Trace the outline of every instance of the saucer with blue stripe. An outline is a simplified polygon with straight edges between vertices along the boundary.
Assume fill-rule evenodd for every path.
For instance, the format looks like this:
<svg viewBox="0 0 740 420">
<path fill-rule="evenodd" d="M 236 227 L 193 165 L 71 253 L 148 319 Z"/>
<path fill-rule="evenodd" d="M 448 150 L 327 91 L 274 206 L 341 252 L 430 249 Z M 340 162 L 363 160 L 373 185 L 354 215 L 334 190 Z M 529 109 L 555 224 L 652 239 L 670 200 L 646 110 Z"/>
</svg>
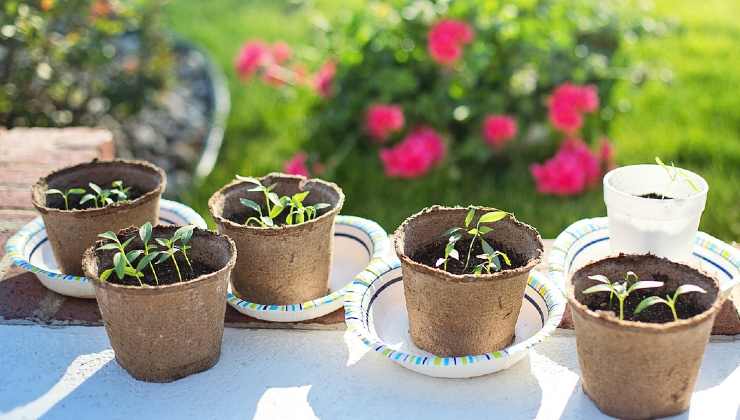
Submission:
<svg viewBox="0 0 740 420">
<path fill-rule="evenodd" d="M 566 303 L 565 298 L 544 274 L 533 270 L 530 275 L 515 329 L 515 339 L 511 345 L 501 350 L 477 355 L 463 355 L 455 357 L 440 357 L 420 349 L 414 345 L 409 333 L 409 327 L 400 262 L 395 256 L 378 261 L 355 280 L 345 302 L 345 319 L 348 329 L 370 349 L 400 366 L 428 376 L 447 378 L 466 378 L 484 375 L 509 368 L 525 357 L 530 349 L 548 337 L 558 326 L 562 318 Z"/>
<path fill-rule="evenodd" d="M 95 289 L 89 279 L 83 276 L 78 276 L 61 273 L 56 262 L 50 245 L 42 218 L 37 217 L 23 227 L 6 242 L 5 251 L 15 265 L 35 274 L 43 285 L 53 291 L 66 296 L 82 298 L 95 298 Z M 170 200 L 160 199 L 160 215 L 159 223 L 163 224 L 178 225 L 192 224 L 200 228 L 206 229 L 207 225 L 203 218 L 191 208 L 183 204 Z"/>
<path fill-rule="evenodd" d="M 609 241 L 609 226 L 607 217 L 601 217 L 580 220 L 567 227 L 556 239 L 548 256 L 548 275 L 558 287 L 564 290 L 568 276 L 588 263 L 610 256 L 611 252 Z M 716 276 L 720 284 L 720 290 L 725 294 L 740 281 L 740 251 L 731 245 L 726 243 L 703 232 L 698 232 L 694 239 L 694 247 L 691 260 L 686 263 Z"/>
<path fill-rule="evenodd" d="M 305 302 L 283 305 L 251 302 L 236 295 L 230 283 L 227 295 L 228 304 L 241 313 L 260 320 L 276 322 L 296 322 L 314 319 L 328 314 L 341 308 L 345 294 L 355 278 L 366 276 L 368 267 L 388 256 L 391 251 L 390 242 L 384 229 L 375 222 L 359 217 L 340 215 L 336 217 L 333 250 L 333 257 L 331 269 L 328 295 Z"/>
</svg>

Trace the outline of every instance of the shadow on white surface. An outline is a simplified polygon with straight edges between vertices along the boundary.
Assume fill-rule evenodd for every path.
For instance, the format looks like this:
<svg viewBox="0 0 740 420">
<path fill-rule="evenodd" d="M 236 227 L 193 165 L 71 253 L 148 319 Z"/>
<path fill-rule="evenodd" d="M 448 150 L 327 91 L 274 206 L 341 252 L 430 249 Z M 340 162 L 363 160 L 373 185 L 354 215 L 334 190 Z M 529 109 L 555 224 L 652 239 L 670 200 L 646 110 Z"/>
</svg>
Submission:
<svg viewBox="0 0 740 420">
<path fill-rule="evenodd" d="M 13 418 L 158 418 L 322 418 L 326 419 L 463 418 L 552 418 L 587 419 L 603 417 L 580 389 L 574 337 L 556 336 L 545 342 L 524 360 L 507 371 L 474 379 L 435 379 L 413 373 L 366 349 L 354 338 L 337 331 L 226 330 L 220 363 L 211 370 L 168 384 L 151 384 L 133 380 L 114 360 L 103 327 L 72 327 L 53 329 L 35 326 L 0 326 L 0 417 Z M 740 386 L 740 370 L 737 366 L 740 349 L 739 343 L 713 343 L 708 352 L 709 366 L 702 370 L 701 389 L 694 397 L 690 418 L 733 419 L 737 414 L 737 390 Z"/>
</svg>

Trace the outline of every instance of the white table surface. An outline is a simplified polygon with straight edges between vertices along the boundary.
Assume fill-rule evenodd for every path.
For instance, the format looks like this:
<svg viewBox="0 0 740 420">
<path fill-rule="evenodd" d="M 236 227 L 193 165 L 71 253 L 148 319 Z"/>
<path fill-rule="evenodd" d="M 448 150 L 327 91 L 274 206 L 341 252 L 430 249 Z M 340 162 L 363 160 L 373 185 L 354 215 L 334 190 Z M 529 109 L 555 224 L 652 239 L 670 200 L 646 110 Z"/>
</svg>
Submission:
<svg viewBox="0 0 740 420">
<path fill-rule="evenodd" d="M 481 378 L 450 380 L 430 378 L 411 372 L 366 349 L 352 336 L 342 331 L 303 331 L 226 329 L 220 362 L 211 370 L 167 384 L 151 384 L 133 380 L 116 363 L 103 327 L 45 327 L 29 325 L 0 325 L 0 418 L 137 418 L 193 418 L 288 419 L 305 418 L 386 420 L 390 419 L 481 418 L 519 419 L 538 418 L 589 419 L 604 417 L 583 393 L 579 383 L 574 334 L 568 331 L 561 331 L 537 347 L 520 363 L 507 371 Z M 737 418 L 740 404 L 740 341 L 740 337 L 715 339 L 708 347 L 690 410 L 679 418 L 720 420 Z"/>
</svg>

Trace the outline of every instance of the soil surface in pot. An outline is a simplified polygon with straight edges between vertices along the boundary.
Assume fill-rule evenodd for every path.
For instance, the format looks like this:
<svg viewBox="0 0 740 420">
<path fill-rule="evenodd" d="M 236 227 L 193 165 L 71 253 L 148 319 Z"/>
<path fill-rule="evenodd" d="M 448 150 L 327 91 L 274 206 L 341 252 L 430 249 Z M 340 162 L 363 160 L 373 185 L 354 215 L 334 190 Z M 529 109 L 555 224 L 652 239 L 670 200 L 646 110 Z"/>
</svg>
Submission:
<svg viewBox="0 0 740 420">
<path fill-rule="evenodd" d="M 480 240 L 476 240 L 471 253 L 471 260 L 466 270 L 464 271 L 467 254 L 472 239 L 463 239 L 457 242 L 456 247 L 460 255 L 460 261 L 450 258 L 448 259 L 447 272 L 454 274 L 473 274 L 476 265 L 485 261 L 476 257 L 484 253 Z M 444 257 L 444 249 L 448 240 L 440 240 L 427 245 L 411 256 L 412 260 L 430 267 L 442 269 L 442 266 L 436 267 L 437 260 Z M 501 243 L 493 241 L 487 240 L 494 249 L 505 253 L 510 258 L 511 266 L 506 265 L 502 258 L 500 259 L 503 265 L 503 271 L 514 269 L 524 266 L 528 260 L 522 255 L 505 248 Z"/>
<path fill-rule="evenodd" d="M 146 285 L 153 286 L 180 283 L 175 266 L 169 258 L 160 264 L 153 264 L 158 278 L 158 284 L 148 266 L 143 270 L 144 276 L 141 281 Z M 184 258 L 180 255 L 176 258 L 182 278 L 182 282 L 186 282 L 194 279 L 202 275 L 211 273 L 217 271 L 207 265 L 191 259 L 192 270 L 188 265 Z M 130 286 L 139 286 L 139 282 L 133 277 L 126 276 L 123 280 L 119 279 L 114 273 L 108 278 L 107 282 Z M 111 267 L 105 267 L 102 271 Z"/>
<path fill-rule="evenodd" d="M 78 210 L 94 208 L 96 207 L 93 200 L 88 201 L 83 204 L 79 204 L 84 194 L 68 196 L 69 210 Z M 46 196 L 46 207 L 65 210 L 65 205 L 64 200 L 60 194 L 50 194 Z M 145 193 L 135 186 L 131 186 L 127 194 L 128 198 L 125 200 L 117 200 L 117 196 L 113 195 L 110 197 L 114 201 L 119 202 L 132 201 L 141 196 Z M 84 188 L 88 193 L 95 194 L 88 186 L 66 185 L 61 188 L 56 188 L 66 192 L 68 189 L 75 188 Z M 109 186 L 102 186 L 100 187 L 108 189 L 111 187 Z M 124 187 L 129 187 L 125 184 L 124 182 Z"/>
<path fill-rule="evenodd" d="M 635 317 L 634 310 L 642 300 L 650 296 L 659 296 L 664 298 L 668 295 L 673 296 L 675 290 L 666 290 L 662 288 L 654 289 L 639 289 L 631 293 L 625 301 L 624 306 L 624 320 L 652 323 L 665 323 L 675 321 L 670 308 L 666 305 L 661 303 L 650 306 Z M 580 301 L 590 309 L 596 311 L 612 311 L 617 317 L 619 313 L 619 303 L 615 296 L 610 303 L 608 291 L 584 295 Z M 690 293 L 677 297 L 676 311 L 680 319 L 686 319 L 697 315 L 707 310 L 708 306 L 700 304 L 691 296 L 699 293 Z M 668 284 L 670 280 L 667 275 L 657 274 L 649 278 L 641 278 L 640 281 L 647 280 L 658 281 Z"/>
<path fill-rule="evenodd" d="M 667 196 L 658 193 L 652 192 L 654 193 L 644 194 L 638 197 L 652 199 L 665 200 L 669 200 L 673 199 L 673 197 Z"/>
</svg>

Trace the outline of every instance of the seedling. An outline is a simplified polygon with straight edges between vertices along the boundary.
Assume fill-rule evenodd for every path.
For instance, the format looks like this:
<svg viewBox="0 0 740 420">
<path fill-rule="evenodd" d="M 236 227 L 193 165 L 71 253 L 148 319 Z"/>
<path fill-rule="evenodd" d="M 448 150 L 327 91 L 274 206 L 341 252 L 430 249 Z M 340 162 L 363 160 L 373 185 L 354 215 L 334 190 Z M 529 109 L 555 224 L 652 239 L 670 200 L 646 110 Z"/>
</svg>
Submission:
<svg viewBox="0 0 740 420">
<path fill-rule="evenodd" d="M 164 251 L 160 251 L 160 255 L 158 260 L 157 260 L 156 264 L 160 264 L 170 258 L 176 270 L 177 275 L 180 282 L 182 282 L 182 277 L 180 269 L 178 264 L 176 260 L 176 253 L 181 252 L 181 248 L 176 245 L 176 240 L 174 237 L 169 239 L 165 238 L 156 238 L 156 242 L 161 246 L 164 247 Z"/>
<path fill-rule="evenodd" d="M 65 210 L 69 210 L 69 202 L 68 200 L 71 195 L 81 195 L 86 193 L 86 190 L 81 188 L 72 188 L 65 191 L 62 191 L 58 189 L 50 189 L 46 190 L 45 194 L 48 195 L 57 194 L 62 196 L 64 201 Z"/>
<path fill-rule="evenodd" d="M 502 267 L 499 257 L 503 259 L 507 266 L 511 266 L 511 262 L 508 256 L 504 253 L 500 251 L 495 251 L 492 253 L 486 253 L 478 255 L 477 258 L 483 260 L 483 262 L 475 266 L 474 270 L 474 274 L 480 275 L 484 271 L 488 274 L 492 274 L 492 268 L 494 272 L 501 271 Z"/>
<path fill-rule="evenodd" d="M 456 243 L 462 238 L 465 233 L 472 236 L 465 262 L 463 272 L 466 271 L 471 262 L 471 254 L 476 240 L 479 240 L 485 254 L 491 256 L 499 264 L 492 264 L 490 268 L 501 267 L 500 261 L 498 259 L 500 255 L 506 255 L 502 252 L 496 251 L 482 236 L 490 233 L 493 229 L 482 224 L 487 223 L 493 223 L 506 217 L 509 213 L 502 211 L 494 211 L 485 213 L 481 215 L 474 227 L 471 227 L 475 214 L 475 208 L 471 207 L 467 213 L 464 222 L 464 227 L 454 227 L 446 231 L 443 235 L 449 237 L 445 250 L 444 258 L 437 260 L 437 266 L 443 265 L 446 271 L 447 262 L 450 257 L 457 259 L 452 251 Z M 507 255 L 505 260 L 510 262 Z"/>
<path fill-rule="evenodd" d="M 180 249 L 187 264 L 192 273 L 193 269 L 190 260 L 187 254 L 187 250 L 188 250 L 192 247 L 188 244 L 192 237 L 195 226 L 193 225 L 187 225 L 181 227 L 177 229 L 173 236 L 174 242 L 179 240 L 181 244 Z"/>
<path fill-rule="evenodd" d="M 700 191 L 699 187 L 692 181 L 690 177 L 686 171 L 680 168 L 675 167 L 673 162 L 670 163 L 670 166 L 665 164 L 660 158 L 656 156 L 655 159 L 656 163 L 662 167 L 666 172 L 670 180 L 670 181 L 665 190 L 669 190 L 670 188 L 678 179 L 680 177 L 696 192 Z M 663 194 L 664 199 L 668 194 Z"/>
<path fill-rule="evenodd" d="M 700 293 L 708 293 L 704 289 L 698 286 L 690 284 L 685 284 L 677 288 L 673 295 L 673 296 L 667 294 L 665 299 L 658 296 L 651 296 L 644 299 L 640 302 L 634 311 L 635 316 L 651 306 L 661 303 L 667 305 L 670 309 L 676 322 L 679 318 L 676 310 L 676 306 L 678 297 L 684 294 L 695 292 Z"/>
<path fill-rule="evenodd" d="M 152 224 L 148 222 L 139 228 L 139 235 L 143 244 L 143 250 L 144 256 L 137 266 L 138 271 L 142 269 L 148 265 L 154 277 L 156 285 L 159 285 L 159 280 L 153 265 L 152 262 L 160 253 L 157 249 L 156 245 L 150 243 L 152 236 Z"/>
<path fill-rule="evenodd" d="M 611 282 L 605 275 L 594 275 L 587 277 L 600 283 L 586 289 L 581 293 L 588 294 L 602 292 L 610 292 L 610 306 L 614 296 L 619 300 L 619 319 L 624 320 L 624 303 L 628 296 L 636 290 L 659 287 L 663 286 L 663 282 L 655 281 L 640 281 L 637 275 L 633 271 L 628 271 L 625 276 L 623 282 Z"/>
<path fill-rule="evenodd" d="M 288 213 L 285 219 L 285 225 L 291 225 L 301 223 L 315 219 L 320 210 L 331 206 L 326 203 L 318 203 L 314 205 L 304 206 L 303 202 L 308 196 L 311 191 L 305 191 L 294 194 L 292 197 L 284 196 L 280 196 L 272 190 L 279 184 L 273 184 L 269 186 L 264 186 L 257 178 L 237 176 L 237 179 L 255 184 L 256 186 L 248 190 L 250 192 L 262 192 L 264 196 L 266 212 L 263 213 L 261 205 L 254 201 L 246 198 L 239 199 L 241 204 L 257 212 L 259 216 L 251 216 L 247 218 L 244 224 L 248 226 L 253 223 L 260 227 L 275 227 L 275 219 L 282 214 L 284 210 L 288 209 Z"/>
<path fill-rule="evenodd" d="M 112 241 L 99 247 L 98 250 L 115 250 L 117 251 L 113 258 L 113 267 L 102 272 L 100 276 L 100 281 L 106 281 L 112 273 L 115 273 L 119 280 L 123 280 L 126 276 L 135 277 L 143 288 L 141 278 L 143 275 L 139 268 L 133 266 L 133 262 L 144 252 L 141 250 L 134 250 L 127 252 L 126 248 L 133 239 L 133 237 L 121 243 L 117 236 L 114 232 L 109 231 L 98 235 L 100 237 Z"/>
<path fill-rule="evenodd" d="M 118 201 L 123 201 L 128 200 L 129 192 L 132 187 L 124 187 L 123 180 L 117 180 L 112 182 L 112 189 L 110 190 L 111 194 L 118 196 Z"/>
</svg>

